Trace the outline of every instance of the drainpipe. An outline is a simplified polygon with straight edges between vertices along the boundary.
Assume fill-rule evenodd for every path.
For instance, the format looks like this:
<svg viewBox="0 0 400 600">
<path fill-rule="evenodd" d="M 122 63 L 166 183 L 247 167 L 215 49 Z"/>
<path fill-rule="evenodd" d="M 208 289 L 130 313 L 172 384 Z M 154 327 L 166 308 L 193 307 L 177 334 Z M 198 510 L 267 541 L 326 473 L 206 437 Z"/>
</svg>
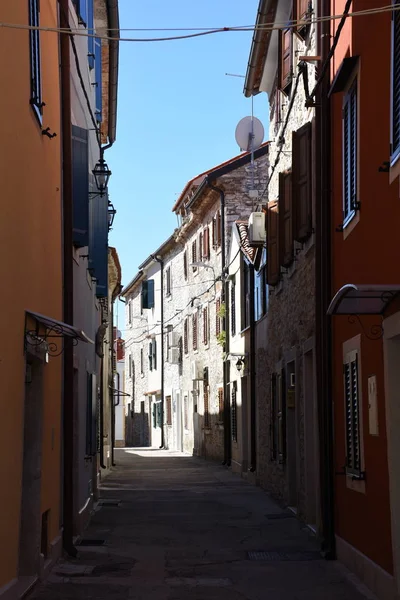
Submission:
<svg viewBox="0 0 400 600">
<path fill-rule="evenodd" d="M 114 395 L 114 391 L 108 385 L 109 396 L 110 400 L 111 414 L 111 465 L 116 466 L 114 459 L 115 435 L 115 414 Z M 112 302 L 111 313 L 111 365 L 112 383 L 114 383 L 114 369 L 113 371 L 114 363 L 114 354 L 115 350 L 114 345 L 114 305 Z M 112 388 L 114 387 L 112 384 Z"/>
<path fill-rule="evenodd" d="M 217 192 L 220 196 L 221 230 L 221 266 L 222 288 L 221 300 L 225 305 L 225 316 L 223 319 L 223 329 L 226 333 L 226 340 L 224 350 L 226 357 L 229 353 L 229 338 L 228 331 L 229 323 L 228 290 L 228 280 L 225 273 L 226 265 L 226 251 L 225 228 L 225 195 L 222 189 L 212 184 L 207 177 L 207 184 L 212 190 Z M 224 456 L 223 465 L 230 466 L 231 462 L 231 432 L 230 409 L 230 398 L 228 390 L 228 383 L 230 376 L 229 371 L 230 363 L 224 358 L 223 367 L 223 382 L 224 404 Z"/>
<path fill-rule="evenodd" d="M 320 461 L 321 510 L 322 532 L 321 550 L 326 559 L 335 559 L 334 495 L 333 434 L 332 373 L 332 345 L 331 322 L 327 312 L 331 296 L 331 182 L 330 178 L 331 142 L 330 101 L 328 97 L 329 85 L 329 78 L 325 75 L 317 92 L 316 101 L 316 134 L 317 150 L 316 154 L 317 184 L 317 197 L 321 200 L 316 202 L 316 355 Z M 329 52 L 330 46 L 330 20 L 318 23 L 319 54 L 323 65 Z M 330 16 L 330 0 L 319 0 L 320 17 Z"/>
<path fill-rule="evenodd" d="M 257 462 L 256 429 L 256 406 L 255 383 L 255 318 L 254 295 L 254 278 L 255 272 L 254 265 L 250 265 L 250 328 L 249 332 L 250 338 L 250 354 L 249 358 L 250 374 L 250 416 L 251 420 L 250 425 L 251 436 L 250 447 L 250 460 L 251 464 L 249 470 L 252 473 L 256 471 Z"/>
<path fill-rule="evenodd" d="M 103 406 L 104 398 L 104 384 L 103 380 L 104 376 L 104 355 L 101 359 L 100 374 L 100 401 L 99 406 L 100 410 L 99 419 L 99 426 L 100 448 L 100 467 L 105 470 L 107 467 L 104 462 L 104 404 Z"/>
<path fill-rule="evenodd" d="M 62 208 L 63 230 L 63 318 L 66 323 L 73 325 L 73 261 L 72 257 L 73 235 L 72 158 L 71 96 L 70 69 L 70 42 L 68 34 L 60 34 L 61 81 L 62 139 Z M 74 525 L 74 467 L 73 463 L 74 449 L 74 387 L 73 383 L 74 375 L 73 346 L 71 338 L 64 338 L 63 370 L 63 514 L 63 546 L 65 551 L 74 558 L 77 554 L 77 550 L 73 543 Z M 69 12 L 68 0 L 59 0 L 60 10 L 60 28 L 69 30 L 68 16 Z"/>
<path fill-rule="evenodd" d="M 161 442 L 160 449 L 165 448 L 164 420 L 164 261 L 160 257 L 153 255 L 150 256 L 161 265 L 161 270 Z"/>
</svg>

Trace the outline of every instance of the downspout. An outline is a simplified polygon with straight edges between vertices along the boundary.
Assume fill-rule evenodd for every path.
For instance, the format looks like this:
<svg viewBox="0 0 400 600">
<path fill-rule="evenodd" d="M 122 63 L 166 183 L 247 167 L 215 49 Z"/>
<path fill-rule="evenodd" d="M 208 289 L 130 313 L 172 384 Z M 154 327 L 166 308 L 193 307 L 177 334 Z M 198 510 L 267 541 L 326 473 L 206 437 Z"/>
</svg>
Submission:
<svg viewBox="0 0 400 600">
<path fill-rule="evenodd" d="M 251 464 L 249 470 L 252 473 L 256 471 L 257 462 L 256 427 L 256 405 L 255 382 L 255 319 L 254 296 L 254 278 L 255 272 L 254 265 L 250 265 L 250 332 L 249 330 L 250 338 L 250 396 L 250 413 L 251 417 L 250 428 L 251 433 L 250 448 L 250 456 Z"/>
<path fill-rule="evenodd" d="M 228 281 L 225 270 L 226 268 L 226 250 L 225 227 L 225 194 L 222 189 L 212 184 L 207 176 L 206 180 L 209 187 L 220 195 L 221 231 L 221 267 L 222 289 L 221 299 L 225 306 L 225 316 L 223 319 L 223 329 L 226 333 L 224 352 L 226 356 L 229 354 L 229 343 L 228 326 L 229 322 L 228 291 Z M 230 409 L 230 398 L 228 388 L 229 375 L 228 371 L 230 363 L 226 360 L 223 361 L 223 382 L 224 404 L 224 457 L 223 464 L 227 466 L 231 465 L 231 432 Z"/>
<path fill-rule="evenodd" d="M 111 413 L 111 465 L 116 466 L 114 459 L 115 435 L 115 414 L 114 395 L 114 391 L 109 389 Z M 111 366 L 112 382 L 114 382 L 114 351 L 115 353 L 114 344 L 114 304 L 112 301 L 111 314 Z"/>
<path fill-rule="evenodd" d="M 160 449 L 165 448 L 164 420 L 164 261 L 157 256 L 151 255 L 151 257 L 159 263 L 161 267 L 161 442 Z"/>
<path fill-rule="evenodd" d="M 331 127 L 329 91 L 329 77 L 325 76 L 321 81 L 316 97 L 317 185 L 317 197 L 321 200 L 316 202 L 316 352 L 318 415 L 319 425 L 321 509 L 322 532 L 321 549 L 326 559 L 335 559 L 334 496 L 333 429 L 332 378 L 332 341 L 331 322 L 327 312 L 331 296 L 331 176 L 330 168 L 331 154 Z M 319 53 L 323 64 L 327 58 L 330 48 L 330 20 L 318 22 Z M 328 17 L 330 13 L 330 0 L 319 0 L 320 17 Z"/>
<path fill-rule="evenodd" d="M 100 410 L 99 419 L 99 426 L 100 448 L 100 467 L 105 470 L 107 467 L 104 462 L 104 408 L 103 404 L 104 400 L 103 401 L 104 395 L 104 384 L 103 380 L 104 376 L 104 355 L 101 359 L 100 374 L 100 401 L 99 406 Z"/>
<path fill-rule="evenodd" d="M 72 133 L 71 118 L 70 45 L 69 34 L 60 34 L 61 83 L 62 137 L 62 199 L 63 239 L 63 318 L 66 323 L 73 325 L 73 259 L 72 255 L 73 241 L 73 208 L 72 185 Z M 71 338 L 67 337 L 64 339 L 63 372 L 64 382 L 63 389 L 63 490 L 64 497 L 63 508 L 63 545 L 65 552 L 74 557 L 78 554 L 73 542 L 74 528 L 74 422 L 74 370 L 73 347 Z M 60 29 L 69 30 L 69 0 L 59 0 L 60 10 Z"/>
</svg>

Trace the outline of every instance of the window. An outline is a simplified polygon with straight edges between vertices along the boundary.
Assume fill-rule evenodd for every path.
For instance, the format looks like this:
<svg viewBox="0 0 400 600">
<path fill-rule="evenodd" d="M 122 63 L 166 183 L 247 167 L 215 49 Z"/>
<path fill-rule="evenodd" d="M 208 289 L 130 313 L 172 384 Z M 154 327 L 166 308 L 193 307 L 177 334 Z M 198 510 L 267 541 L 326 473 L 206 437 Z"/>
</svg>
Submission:
<svg viewBox="0 0 400 600">
<path fill-rule="evenodd" d="M 153 370 L 156 370 L 157 368 L 157 345 L 156 340 L 157 339 L 153 338 L 152 343 L 152 360 Z"/>
<path fill-rule="evenodd" d="M 132 324 L 132 302 L 130 299 L 128 302 L 128 322 L 131 326 Z"/>
<path fill-rule="evenodd" d="M 221 244 L 221 215 L 220 211 L 218 211 L 213 219 L 212 226 L 212 241 L 214 249 L 220 248 Z"/>
<path fill-rule="evenodd" d="M 391 160 L 394 161 L 400 154 L 400 10 L 395 10 L 392 15 L 392 78 L 391 119 Z M 400 5 L 400 0 L 394 0 L 393 3 L 397 9 Z"/>
<path fill-rule="evenodd" d="M 181 336 L 179 339 L 178 347 L 179 349 L 179 375 L 181 376 L 183 373 L 183 340 Z"/>
<path fill-rule="evenodd" d="M 132 375 L 131 374 L 132 381 L 132 385 L 131 398 L 132 404 L 134 407 L 135 395 L 135 363 L 136 362 L 132 361 L 131 371 Z"/>
<path fill-rule="evenodd" d="M 140 370 L 142 376 L 144 373 L 144 355 L 143 348 L 141 348 L 140 353 Z"/>
<path fill-rule="evenodd" d="M 171 269 L 169 266 L 166 270 L 166 295 L 169 296 L 171 295 Z"/>
<path fill-rule="evenodd" d="M 219 388 L 218 389 L 218 397 L 219 417 L 222 422 L 224 411 L 224 397 L 223 388 L 221 387 Z"/>
<path fill-rule="evenodd" d="M 203 260 L 208 260 L 210 257 L 209 236 L 209 228 L 208 226 L 204 229 L 203 236 Z"/>
<path fill-rule="evenodd" d="M 216 324 L 215 322 L 216 330 L 216 336 L 218 336 L 221 332 L 221 321 L 220 314 L 221 306 L 221 302 L 220 298 L 217 298 L 216 303 Z"/>
<path fill-rule="evenodd" d="M 231 403 L 231 433 L 233 441 L 237 442 L 237 381 L 232 382 Z"/>
<path fill-rule="evenodd" d="M 185 249 L 183 256 L 184 277 L 185 280 L 189 279 L 188 278 L 188 259 L 187 252 Z"/>
<path fill-rule="evenodd" d="M 207 345 L 209 341 L 209 322 L 208 311 L 208 307 L 204 307 L 203 310 L 203 341 L 204 345 Z"/>
<path fill-rule="evenodd" d="M 172 424 L 172 401 L 171 396 L 166 396 L 166 421 L 167 425 L 171 426 Z"/>
<path fill-rule="evenodd" d="M 306 38 L 308 32 L 312 10 L 312 0 L 293 0 L 293 21 L 301 21 L 302 23 L 297 25 L 296 28 L 297 33 L 304 39 Z"/>
<path fill-rule="evenodd" d="M 192 336 L 193 350 L 196 351 L 198 347 L 198 315 L 196 311 L 192 316 Z"/>
<path fill-rule="evenodd" d="M 267 273 L 267 269 L 266 250 L 264 247 L 262 254 L 261 263 L 258 271 L 254 271 L 254 300 L 255 320 L 257 320 L 267 313 L 268 303 L 268 294 Z"/>
<path fill-rule="evenodd" d="M 312 132 L 311 123 L 308 122 L 299 129 L 292 133 L 292 197 L 291 201 L 293 214 L 292 230 L 294 239 L 301 243 L 305 242 L 310 236 L 312 232 Z"/>
<path fill-rule="evenodd" d="M 197 243 L 195 239 L 192 243 L 191 253 L 192 255 L 192 263 L 195 263 L 197 260 Z M 195 272 L 197 271 L 197 267 L 192 267 L 194 273 Z"/>
<path fill-rule="evenodd" d="M 187 354 L 188 354 L 189 349 L 188 351 L 189 344 L 188 342 L 189 330 L 189 323 L 188 318 L 185 318 L 184 325 L 184 353 Z"/>
<path fill-rule="evenodd" d="M 142 285 L 141 300 L 141 305 L 143 309 L 149 309 L 154 308 L 155 304 L 154 285 L 154 279 L 143 281 Z"/>
<path fill-rule="evenodd" d="M 343 116 L 343 224 L 344 226 L 353 218 L 358 207 L 357 196 L 357 113 L 357 77 L 352 84 L 344 99 Z"/>
<path fill-rule="evenodd" d="M 279 88 L 286 93 L 288 93 L 292 80 L 293 60 L 293 37 L 292 28 L 279 31 Z"/>
<path fill-rule="evenodd" d="M 133 355 L 129 354 L 129 378 L 132 378 L 132 356 Z"/>
<path fill-rule="evenodd" d="M 189 422 L 188 415 L 188 398 L 185 394 L 184 399 L 184 413 L 183 417 L 184 423 L 184 427 L 187 431 L 188 427 L 188 420 Z"/>
<path fill-rule="evenodd" d="M 204 425 L 205 429 L 210 427 L 210 422 L 209 401 L 209 386 L 205 384 L 204 385 L 203 397 L 204 401 Z"/>
<path fill-rule="evenodd" d="M 153 369 L 153 342 L 149 342 L 148 358 L 149 364 L 149 370 L 152 371 Z"/>
<path fill-rule="evenodd" d="M 236 335 L 236 284 L 235 277 L 234 275 L 231 281 L 231 298 L 230 309 L 231 315 L 230 313 L 231 321 L 231 335 L 234 336 Z"/>
<path fill-rule="evenodd" d="M 294 258 L 293 245 L 293 215 L 292 192 L 292 173 L 288 171 L 279 174 L 279 243 L 280 265 L 283 267 L 289 267 L 292 263 Z"/>
<path fill-rule="evenodd" d="M 30 101 L 36 116 L 41 124 L 43 111 L 42 93 L 41 70 L 40 37 L 40 30 L 29 30 L 30 54 L 30 74 L 31 78 Z M 40 27 L 40 0 L 29 0 L 29 24 L 36 27 Z"/>
<path fill-rule="evenodd" d="M 361 466 L 360 423 L 359 388 L 358 361 L 358 351 L 352 351 L 346 355 L 343 368 L 344 372 L 345 413 L 346 421 L 346 472 L 358 478 L 361 478 Z"/>
</svg>

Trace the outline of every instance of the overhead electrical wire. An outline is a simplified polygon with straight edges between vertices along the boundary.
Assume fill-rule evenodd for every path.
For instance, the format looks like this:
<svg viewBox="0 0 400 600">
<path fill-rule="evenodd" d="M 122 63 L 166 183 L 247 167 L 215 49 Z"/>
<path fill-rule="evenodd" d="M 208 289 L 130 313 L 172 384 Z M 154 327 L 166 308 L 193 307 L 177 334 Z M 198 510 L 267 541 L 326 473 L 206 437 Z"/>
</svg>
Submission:
<svg viewBox="0 0 400 600">
<path fill-rule="evenodd" d="M 59 33 L 66 33 L 70 35 L 85 37 L 95 37 L 99 39 L 116 42 L 132 42 L 136 43 L 149 42 L 161 42 L 188 39 L 221 33 L 232 32 L 265 31 L 265 32 L 284 29 L 295 28 L 304 23 L 313 24 L 329 21 L 339 20 L 343 18 L 343 13 L 336 15 L 331 15 L 327 17 L 317 17 L 305 20 L 289 20 L 284 23 L 267 23 L 262 25 L 246 26 L 230 26 L 200 30 L 178 28 L 136 29 L 132 28 L 115 30 L 109 29 L 108 31 L 193 31 L 196 32 L 177 36 L 146 38 L 132 38 L 104 36 L 96 34 L 90 34 L 80 29 L 55 28 L 29 25 L 0 22 L 0 28 L 7 28 L 25 30 L 35 30 Z M 389 12 L 395 12 L 400 10 L 400 5 L 391 5 L 383 7 L 375 8 L 358 11 L 348 12 L 346 18 L 361 16 L 369 16 Z"/>
</svg>

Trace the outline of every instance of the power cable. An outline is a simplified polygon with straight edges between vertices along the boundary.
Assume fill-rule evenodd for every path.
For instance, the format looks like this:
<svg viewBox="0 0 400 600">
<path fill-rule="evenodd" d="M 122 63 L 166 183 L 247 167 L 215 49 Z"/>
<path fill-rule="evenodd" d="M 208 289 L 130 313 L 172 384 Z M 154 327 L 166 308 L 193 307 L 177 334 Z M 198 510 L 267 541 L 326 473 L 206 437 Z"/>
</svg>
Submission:
<svg viewBox="0 0 400 600">
<path fill-rule="evenodd" d="M 81 30 L 75 29 L 55 28 L 0 22 L 0 27 L 18 29 L 48 31 L 46 32 L 66 33 L 77 36 L 86 37 L 94 37 L 103 40 L 115 42 L 159 42 L 180 40 L 194 38 L 218 33 L 233 32 L 261 31 L 265 32 L 292 28 L 293 29 L 303 24 L 314 24 L 329 21 L 339 20 L 343 18 L 343 13 L 336 15 L 331 15 L 328 17 L 318 17 L 305 20 L 290 20 L 285 23 L 269 23 L 258 26 L 245 26 L 223 27 L 202 30 L 185 35 L 154 38 L 130 38 L 103 36 L 86 33 Z M 400 10 L 400 5 L 389 5 L 389 6 L 359 11 L 348 12 L 346 18 L 360 16 L 370 16 L 390 12 L 395 12 Z M 149 31 L 178 31 L 187 29 L 151 29 L 150 27 Z M 128 31 L 142 31 L 139 29 L 125 29 Z M 190 28 L 186 31 L 193 31 Z"/>
</svg>

